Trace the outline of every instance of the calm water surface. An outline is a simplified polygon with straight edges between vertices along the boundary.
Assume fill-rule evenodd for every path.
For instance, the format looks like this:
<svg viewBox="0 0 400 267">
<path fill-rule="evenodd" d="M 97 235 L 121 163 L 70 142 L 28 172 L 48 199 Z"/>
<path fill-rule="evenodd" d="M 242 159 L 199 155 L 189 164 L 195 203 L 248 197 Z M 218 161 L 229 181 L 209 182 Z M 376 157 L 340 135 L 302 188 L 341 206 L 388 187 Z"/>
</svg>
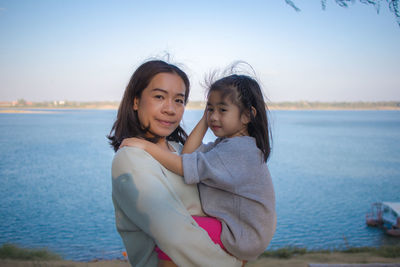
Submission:
<svg viewBox="0 0 400 267">
<path fill-rule="evenodd" d="M 277 248 L 290 245 L 311 248 L 343 248 L 347 246 L 377 246 L 387 244 L 400 244 L 400 240 L 386 236 L 379 230 L 365 226 L 365 214 L 373 201 L 400 201 L 400 111 L 273 111 L 270 115 L 274 135 L 272 155 L 269 164 L 275 187 L 277 199 L 278 224 L 276 233 L 269 248 Z M 120 257 L 124 248 L 115 228 L 111 192 L 110 170 L 113 153 L 105 137 L 109 132 L 116 115 L 116 111 L 85 110 L 69 110 L 47 114 L 0 114 L 0 243 L 13 243 L 26 247 L 46 247 L 70 259 L 76 260 L 105 259 Z M 203 112 L 187 110 L 184 119 L 184 128 L 190 131 Z M 206 141 L 213 141 L 212 133 L 207 133 Z"/>
</svg>

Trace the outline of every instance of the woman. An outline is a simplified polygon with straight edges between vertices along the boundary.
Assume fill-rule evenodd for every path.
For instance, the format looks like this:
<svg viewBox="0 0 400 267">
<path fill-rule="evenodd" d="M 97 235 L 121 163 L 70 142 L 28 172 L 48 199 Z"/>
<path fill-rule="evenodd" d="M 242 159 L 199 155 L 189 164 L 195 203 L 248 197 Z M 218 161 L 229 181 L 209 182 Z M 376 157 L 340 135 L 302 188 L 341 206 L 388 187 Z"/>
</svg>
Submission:
<svg viewBox="0 0 400 267">
<path fill-rule="evenodd" d="M 158 261 L 156 252 L 154 250 L 155 244 L 162 250 L 170 256 L 174 263 L 180 266 L 241 266 L 241 262 L 228 254 L 212 242 L 207 233 L 196 224 L 191 215 L 205 216 L 201 209 L 197 188 L 195 185 L 185 185 L 183 179 L 165 168 L 145 151 L 135 147 L 125 147 L 118 150 L 123 139 L 130 137 L 140 137 L 153 142 L 161 148 L 174 153 L 180 153 L 181 147 L 186 138 L 186 134 L 180 126 L 180 123 L 188 97 L 190 84 L 186 74 L 177 67 L 162 61 L 155 60 L 144 63 L 134 72 L 126 89 L 118 111 L 118 115 L 109 136 L 111 144 L 116 152 L 112 166 L 112 196 L 115 209 L 116 226 L 127 250 L 128 257 L 132 266 L 156 266 Z"/>
</svg>

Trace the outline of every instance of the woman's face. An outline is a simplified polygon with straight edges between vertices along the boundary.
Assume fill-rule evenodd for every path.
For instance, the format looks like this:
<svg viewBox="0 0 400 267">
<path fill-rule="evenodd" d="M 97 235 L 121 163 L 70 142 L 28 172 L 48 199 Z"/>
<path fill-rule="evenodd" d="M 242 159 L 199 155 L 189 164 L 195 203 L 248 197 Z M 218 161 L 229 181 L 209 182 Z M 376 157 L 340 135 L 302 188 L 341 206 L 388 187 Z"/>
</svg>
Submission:
<svg viewBox="0 0 400 267">
<path fill-rule="evenodd" d="M 142 126 L 145 128 L 149 127 L 149 137 L 156 135 L 164 138 L 170 135 L 179 125 L 184 112 L 185 94 L 186 89 L 183 80 L 177 74 L 171 73 L 159 73 L 153 77 L 148 86 L 144 89 L 140 98 L 135 98 L 133 109 L 137 111 L 139 120 Z"/>
</svg>

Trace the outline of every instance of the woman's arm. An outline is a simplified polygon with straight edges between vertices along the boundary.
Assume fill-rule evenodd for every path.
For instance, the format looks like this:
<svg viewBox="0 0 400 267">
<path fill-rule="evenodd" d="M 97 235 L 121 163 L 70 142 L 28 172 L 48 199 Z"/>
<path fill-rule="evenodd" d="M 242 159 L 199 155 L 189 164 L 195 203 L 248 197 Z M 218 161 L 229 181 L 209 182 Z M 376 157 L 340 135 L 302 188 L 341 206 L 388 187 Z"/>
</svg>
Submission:
<svg viewBox="0 0 400 267">
<path fill-rule="evenodd" d="M 192 131 L 187 139 L 183 148 L 182 153 L 183 154 L 193 153 L 202 143 L 202 141 L 207 131 L 208 127 L 206 119 L 207 109 L 206 109 L 203 114 L 202 118 L 201 119 Z"/>
<path fill-rule="evenodd" d="M 142 149 L 128 147 L 119 150 L 114 158 L 112 166 L 113 187 L 112 194 L 116 211 L 116 225 L 127 249 L 129 260 L 133 266 L 156 266 L 157 256 L 153 250 L 152 239 L 166 253 L 167 253 L 178 266 L 223 266 L 229 267 L 241 266 L 241 262 L 225 252 L 218 246 L 213 243 L 206 232 L 198 226 L 186 209 L 181 200 L 175 192 L 174 188 L 160 167 L 158 162 Z M 150 242 L 143 242 L 146 238 Z M 144 243 L 149 245 L 144 248 Z"/>
<path fill-rule="evenodd" d="M 120 148 L 127 146 L 141 148 L 147 152 L 166 168 L 175 173 L 183 177 L 183 169 L 181 156 L 175 154 L 165 150 L 161 148 L 157 145 L 153 143 L 146 140 L 132 137 L 134 138 L 125 138 L 121 144 Z"/>
</svg>

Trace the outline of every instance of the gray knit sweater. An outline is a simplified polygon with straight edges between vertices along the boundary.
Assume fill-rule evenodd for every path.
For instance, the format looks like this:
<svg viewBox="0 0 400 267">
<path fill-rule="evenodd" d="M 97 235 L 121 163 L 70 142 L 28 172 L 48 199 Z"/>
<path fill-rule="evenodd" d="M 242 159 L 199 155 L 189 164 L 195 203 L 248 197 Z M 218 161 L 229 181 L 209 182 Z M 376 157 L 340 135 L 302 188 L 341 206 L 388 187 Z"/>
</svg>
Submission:
<svg viewBox="0 0 400 267">
<path fill-rule="evenodd" d="M 200 196 L 203 209 L 207 215 L 218 218 L 222 223 L 221 241 L 229 252 L 238 258 L 244 260 L 253 260 L 265 251 L 274 234 L 276 225 L 275 196 L 271 177 L 267 165 L 263 160 L 263 154 L 257 147 L 254 137 L 242 136 L 230 138 L 219 138 L 214 142 L 203 145 L 193 153 L 182 155 L 185 182 L 189 184 L 199 183 Z"/>
</svg>

